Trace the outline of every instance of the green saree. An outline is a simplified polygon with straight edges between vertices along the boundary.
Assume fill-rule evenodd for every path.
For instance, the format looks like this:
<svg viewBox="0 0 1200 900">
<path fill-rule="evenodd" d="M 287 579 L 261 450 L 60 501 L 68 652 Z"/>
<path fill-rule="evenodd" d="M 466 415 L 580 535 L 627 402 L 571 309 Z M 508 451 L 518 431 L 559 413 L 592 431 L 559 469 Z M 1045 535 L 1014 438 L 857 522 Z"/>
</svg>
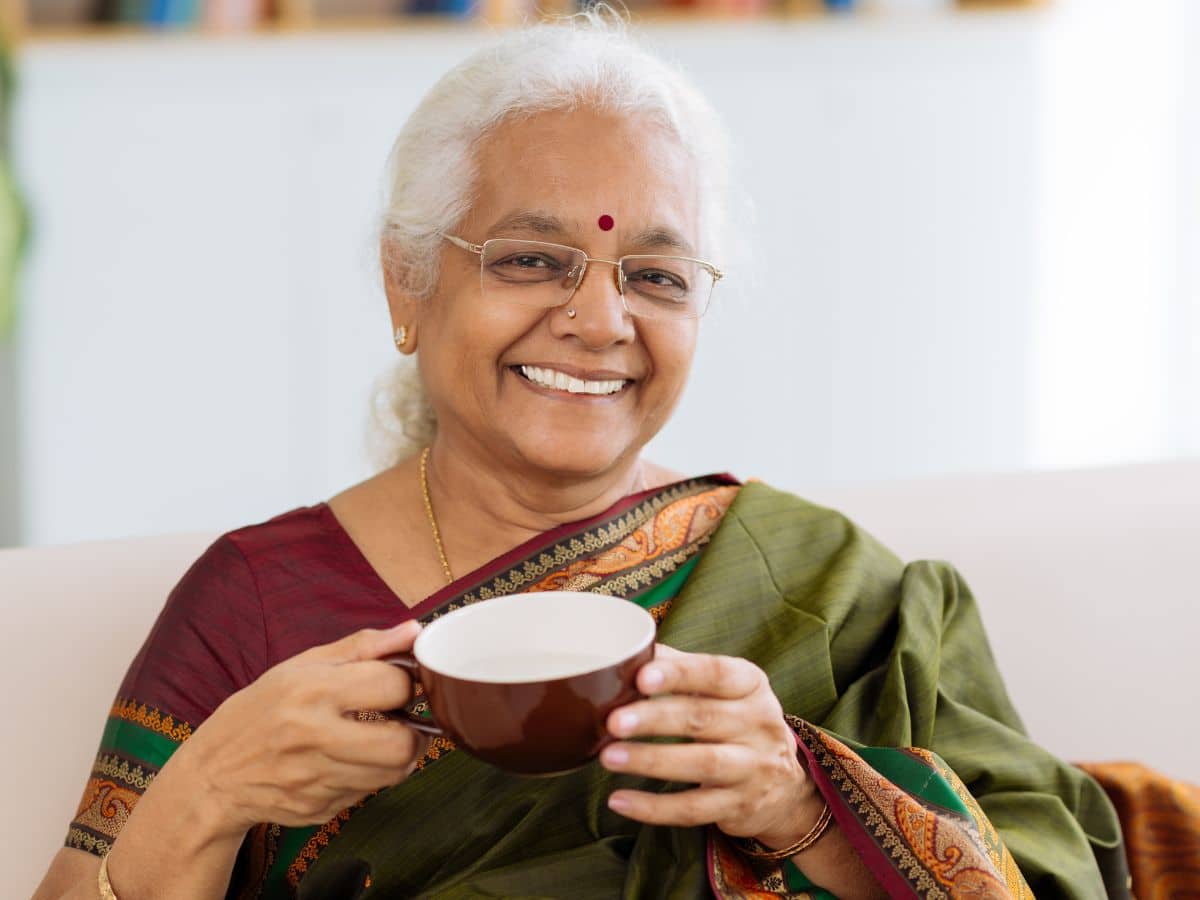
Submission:
<svg viewBox="0 0 1200 900">
<path fill-rule="evenodd" d="M 765 669 L 785 710 L 798 718 L 798 731 L 843 828 L 853 829 L 892 896 L 1004 896 L 1022 889 L 1007 886 L 1000 852 L 992 873 L 964 873 L 967 846 L 1007 845 L 1035 894 L 1101 898 L 1106 892 L 1099 859 L 1116 894 L 1124 887 L 1119 827 L 1104 794 L 1085 774 L 1057 760 L 1027 739 L 1001 685 L 971 595 L 950 567 L 930 562 L 906 566 L 840 516 L 756 483 L 742 488 L 660 625 L 659 640 L 681 650 L 744 656 Z M 374 883 L 385 882 L 415 896 L 459 897 L 692 898 L 717 890 L 726 896 L 802 895 L 812 887 L 790 866 L 766 872 L 748 866 L 702 831 L 641 826 L 608 812 L 604 798 L 620 785 L 675 790 L 608 773 L 598 766 L 545 782 L 511 778 L 456 752 L 423 769 L 419 775 L 371 800 L 349 818 L 306 876 L 317 897 L 324 867 L 348 858 L 371 859 Z M 861 795 L 845 761 L 834 760 L 818 732 L 803 720 L 853 741 L 862 752 L 856 776 L 883 771 L 898 788 L 888 802 L 906 795 L 938 824 L 956 820 L 961 846 L 905 837 L 903 827 Z M 939 759 L 884 750 L 865 751 L 863 746 L 929 748 Z M 973 793 L 960 797 L 951 769 Z"/>
<path fill-rule="evenodd" d="M 512 591 L 560 588 L 612 592 L 648 607 L 659 622 L 659 640 L 680 650 L 743 656 L 765 670 L 796 734 L 798 747 L 842 830 L 892 897 L 1128 897 L 1120 832 L 1113 809 L 1094 780 L 1030 742 L 1003 689 L 971 594 L 949 565 L 925 562 L 906 565 L 842 517 L 761 484 L 741 486 L 719 477 L 692 480 L 627 499 L 596 519 L 556 529 L 417 605 L 413 613 L 427 621 L 454 607 Z M 597 763 L 555 779 L 525 779 L 506 775 L 439 741 L 407 781 L 371 796 L 319 828 L 288 830 L 265 824 L 248 835 L 230 896 L 508 898 L 830 897 L 790 864 L 753 864 L 713 830 L 643 826 L 609 811 L 605 800 L 618 786 L 667 791 L 686 787 L 605 772 Z M 122 703 L 140 699 L 126 683 Z"/>
</svg>

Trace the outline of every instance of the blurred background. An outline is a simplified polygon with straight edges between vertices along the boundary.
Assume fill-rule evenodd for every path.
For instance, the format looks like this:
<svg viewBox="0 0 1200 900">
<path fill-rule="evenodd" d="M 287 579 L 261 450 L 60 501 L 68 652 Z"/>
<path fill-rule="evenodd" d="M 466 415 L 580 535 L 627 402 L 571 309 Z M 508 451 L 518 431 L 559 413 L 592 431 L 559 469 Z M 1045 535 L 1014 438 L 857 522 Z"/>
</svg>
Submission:
<svg viewBox="0 0 1200 900">
<path fill-rule="evenodd" d="M 652 449 L 658 461 L 686 471 L 730 470 L 803 493 L 820 485 L 1123 463 L 1200 455 L 1200 5 L 1186 0 L 1059 0 L 961 5 L 930 0 L 778 6 L 758 0 L 631 7 L 654 48 L 686 69 L 718 107 L 736 142 L 742 246 L 705 322 L 690 393 Z M 463 7 L 458 0 L 151 0 L 5 0 L 7 163 L 28 217 L 19 272 L 0 305 L 0 546 L 230 528 L 322 499 L 370 472 L 363 438 L 372 382 L 395 357 L 376 264 L 375 233 L 384 160 L 397 128 L 439 74 L 528 10 L 501 0 Z M 19 217 L 9 198 L 0 239 L 14 247 Z"/>
</svg>

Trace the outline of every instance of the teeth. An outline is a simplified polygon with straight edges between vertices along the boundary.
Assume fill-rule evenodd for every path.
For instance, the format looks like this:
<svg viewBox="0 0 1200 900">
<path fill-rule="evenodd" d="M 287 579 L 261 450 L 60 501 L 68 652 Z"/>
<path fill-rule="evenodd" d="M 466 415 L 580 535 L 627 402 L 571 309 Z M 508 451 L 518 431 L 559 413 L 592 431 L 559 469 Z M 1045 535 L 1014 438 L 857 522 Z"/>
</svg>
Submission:
<svg viewBox="0 0 1200 900">
<path fill-rule="evenodd" d="M 520 366 L 521 372 L 530 380 L 542 386 L 572 393 L 580 393 L 596 395 L 606 395 L 615 393 L 624 387 L 626 380 L 585 381 L 555 370 L 530 366 Z"/>
</svg>

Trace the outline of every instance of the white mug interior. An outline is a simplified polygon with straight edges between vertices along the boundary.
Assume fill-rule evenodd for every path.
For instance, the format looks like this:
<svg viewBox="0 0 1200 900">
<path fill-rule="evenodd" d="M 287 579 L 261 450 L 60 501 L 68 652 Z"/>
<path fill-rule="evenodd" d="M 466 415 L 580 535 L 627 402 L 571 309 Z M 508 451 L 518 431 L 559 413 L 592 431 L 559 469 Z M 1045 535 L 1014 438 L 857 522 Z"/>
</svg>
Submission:
<svg viewBox="0 0 1200 900">
<path fill-rule="evenodd" d="M 502 596 L 479 602 L 440 617 L 424 629 L 415 642 L 413 652 L 420 664 L 436 672 L 456 678 L 493 683 L 519 683 L 565 678 L 604 668 L 634 656 L 653 641 L 656 623 L 647 611 L 629 600 L 594 593 L 551 591 Z"/>
</svg>

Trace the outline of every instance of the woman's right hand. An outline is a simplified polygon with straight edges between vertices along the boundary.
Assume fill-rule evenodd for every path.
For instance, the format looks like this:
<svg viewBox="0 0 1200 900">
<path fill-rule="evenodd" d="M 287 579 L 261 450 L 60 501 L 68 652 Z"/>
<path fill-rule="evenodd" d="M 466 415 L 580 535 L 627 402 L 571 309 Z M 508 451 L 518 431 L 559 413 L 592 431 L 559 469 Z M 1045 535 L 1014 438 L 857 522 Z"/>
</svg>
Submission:
<svg viewBox="0 0 1200 900">
<path fill-rule="evenodd" d="M 226 895 L 235 859 L 247 830 L 265 821 L 291 827 L 325 822 L 369 793 L 404 780 L 424 751 L 426 738 L 397 721 L 357 721 L 358 710 L 390 710 L 404 706 L 411 697 L 412 684 L 406 671 L 379 659 L 410 648 L 421 626 L 411 622 L 386 631 L 362 630 L 336 642 L 310 649 L 268 670 L 256 681 L 226 699 L 170 757 L 135 806 L 110 851 L 109 876 L 115 893 L 124 900 L 216 900 Z M 57 855 L 34 897 L 89 900 L 96 897 L 99 860 L 90 853 L 64 847 Z"/>
<path fill-rule="evenodd" d="M 211 826 L 220 834 L 241 836 L 253 825 L 264 822 L 295 826 L 323 823 L 374 790 L 401 782 L 413 769 L 428 743 L 424 736 L 397 721 L 357 721 L 358 710 L 393 710 L 410 701 L 413 682 L 404 670 L 379 659 L 411 648 L 421 626 L 410 621 L 389 630 L 364 629 L 333 643 L 312 648 L 273 667 L 247 687 L 228 697 L 179 749 L 171 760 L 177 770 L 186 769 L 194 785 L 216 803 L 209 809 L 219 817 Z"/>
</svg>

